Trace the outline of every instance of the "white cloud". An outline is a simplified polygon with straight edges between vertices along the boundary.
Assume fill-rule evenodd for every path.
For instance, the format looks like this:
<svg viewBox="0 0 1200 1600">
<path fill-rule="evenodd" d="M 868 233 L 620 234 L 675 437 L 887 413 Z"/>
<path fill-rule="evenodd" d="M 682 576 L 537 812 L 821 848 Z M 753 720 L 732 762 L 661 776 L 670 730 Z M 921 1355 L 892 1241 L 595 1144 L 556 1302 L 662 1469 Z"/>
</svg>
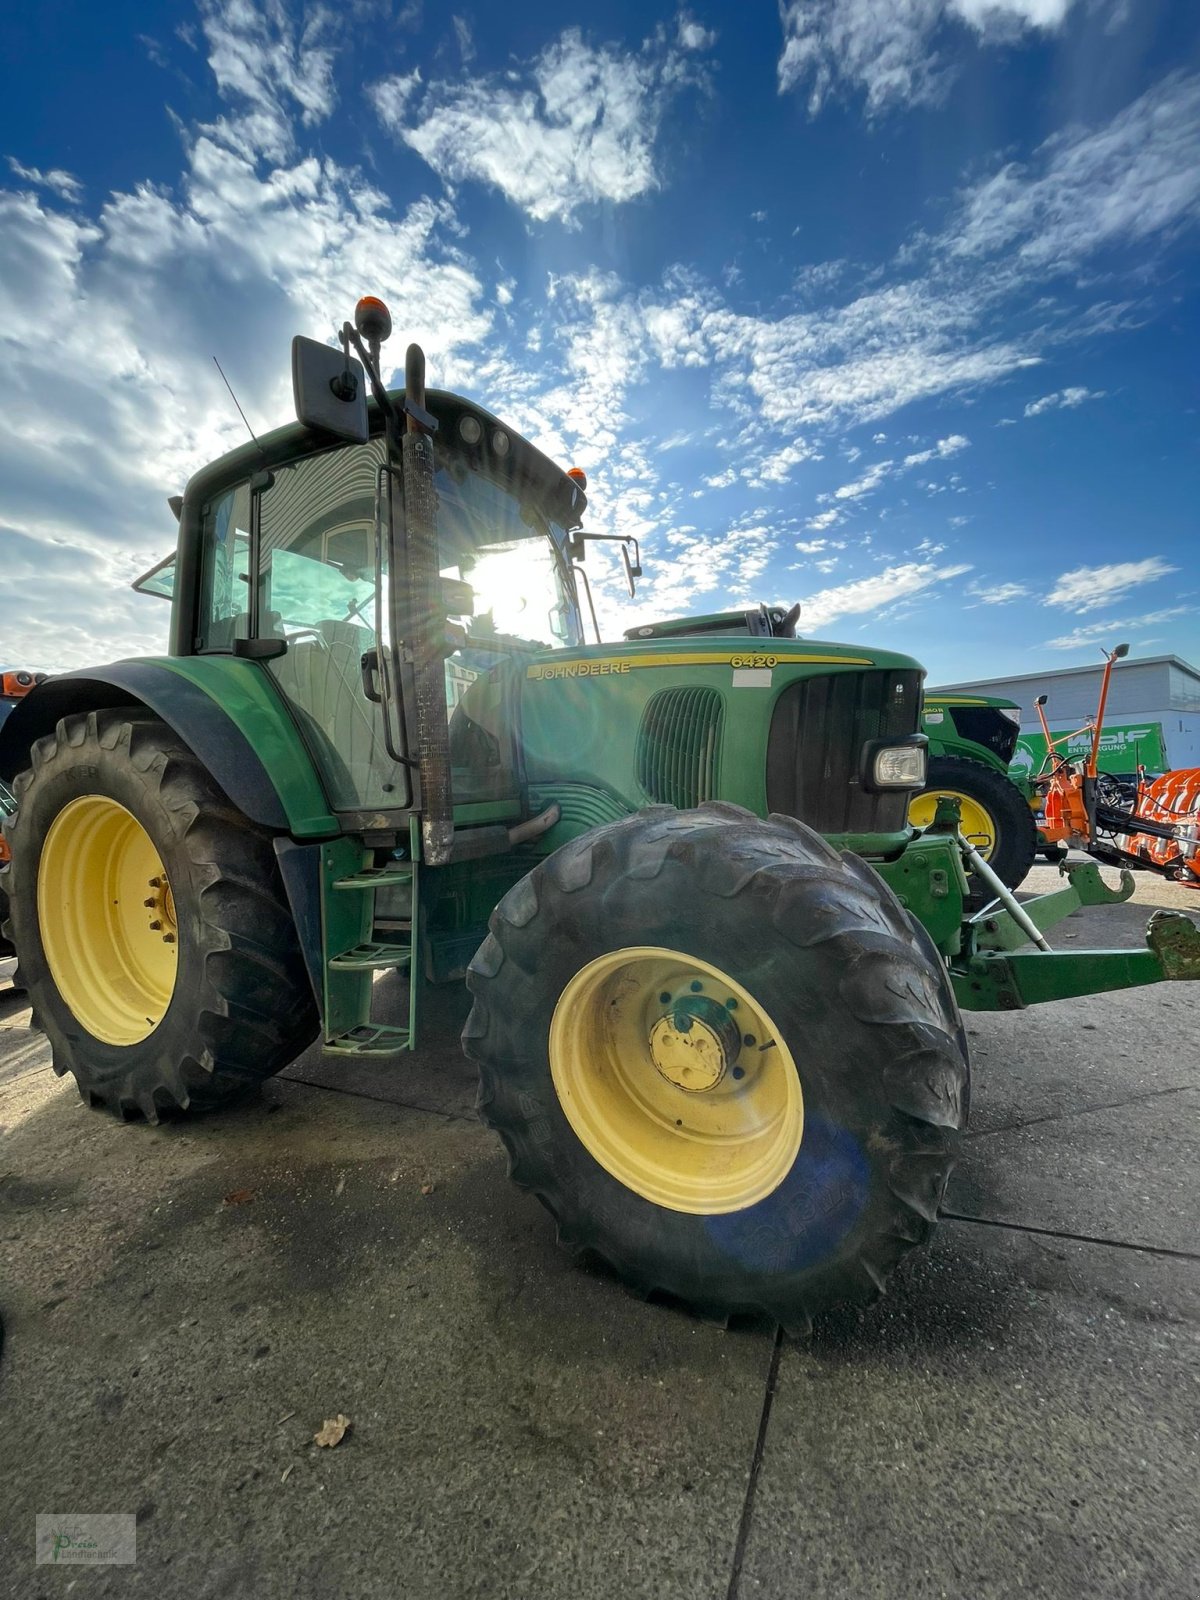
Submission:
<svg viewBox="0 0 1200 1600">
<path fill-rule="evenodd" d="M 249 0 L 201 0 L 202 26 L 208 46 L 208 60 L 222 97 L 239 107 L 235 124 L 218 124 L 223 140 L 247 153 L 252 149 L 272 160 L 282 160 L 292 148 L 291 115 L 298 113 L 303 126 L 312 126 L 329 117 L 336 99 L 333 83 L 334 51 L 327 37 L 333 17 L 319 8 L 299 27 L 279 3 L 258 10 Z"/>
<path fill-rule="evenodd" d="M 894 463 L 889 459 L 877 463 L 868 468 L 859 479 L 839 487 L 833 491 L 833 497 L 840 501 L 860 499 L 868 495 L 879 486 L 889 474 Z"/>
<path fill-rule="evenodd" d="M 1092 567 L 1082 566 L 1060 575 L 1042 603 L 1064 607 L 1081 615 L 1122 598 L 1132 588 L 1156 581 L 1179 570 L 1162 558 L 1155 556 L 1136 561 L 1114 563 Z"/>
<path fill-rule="evenodd" d="M 843 520 L 844 513 L 841 509 L 834 507 L 816 514 L 806 520 L 805 525 L 806 529 L 813 531 L 825 530 L 834 526 Z"/>
<path fill-rule="evenodd" d="M 794 544 L 794 548 L 798 553 L 811 555 L 816 554 L 828 548 L 830 542 L 826 539 L 817 539 L 808 541 L 798 541 Z"/>
<path fill-rule="evenodd" d="M 218 354 L 256 430 L 287 420 L 291 411 L 287 348 L 293 331 L 324 337 L 367 285 L 389 301 L 398 329 L 428 345 L 432 370 L 441 377 L 489 331 L 484 287 L 458 254 L 453 217 L 446 207 L 418 198 L 399 216 L 360 171 L 296 149 L 296 128 L 318 120 L 334 105 L 326 46 L 320 31 L 295 30 L 280 8 L 261 13 L 241 1 L 203 12 L 204 35 L 224 110 L 214 122 L 182 128 L 183 170 L 172 188 L 146 184 L 112 195 L 90 216 L 32 193 L 0 189 L 0 318 L 9 351 L 0 408 L 0 520 L 6 565 L 0 593 L 0 632 L 8 658 L 51 670 L 151 650 L 164 641 L 167 609 L 128 592 L 129 581 L 174 543 L 176 528 L 164 502 L 200 466 L 246 438 L 212 361 Z M 145 308 L 170 304 L 169 336 Z"/>
<path fill-rule="evenodd" d="M 970 27 L 981 45 L 1011 42 L 1029 29 L 1049 33 L 1062 25 L 1073 0 L 787 0 L 781 7 L 784 43 L 777 70 L 780 93 L 808 83 L 808 111 L 814 116 L 835 86 L 846 83 L 865 90 L 869 115 L 895 104 L 934 104 L 942 97 L 951 72 L 935 48 L 940 35 L 953 25 Z"/>
<path fill-rule="evenodd" d="M 458 15 L 452 15 L 451 20 L 454 28 L 462 62 L 465 67 L 474 59 L 475 49 L 472 32 L 469 22 L 464 18 Z"/>
<path fill-rule="evenodd" d="M 975 597 L 980 604 L 993 605 L 1004 605 L 1027 596 L 1030 592 L 1025 585 L 1015 582 L 993 583 L 981 580 L 967 585 L 967 593 Z M 955 522 L 963 519 L 950 519 Z"/>
<path fill-rule="evenodd" d="M 971 570 L 971 566 L 959 564 L 941 567 L 927 561 L 892 565 L 873 575 L 818 592 L 803 599 L 802 622 L 805 632 L 825 627 L 842 617 L 873 612 L 900 599 L 914 595 L 946 582 Z"/>
<path fill-rule="evenodd" d="M 662 116 L 674 93 L 697 77 L 687 58 L 656 34 L 637 54 L 588 43 L 578 29 L 569 29 L 543 50 L 525 73 L 469 77 L 458 83 L 433 82 L 421 88 L 413 73 L 384 79 L 367 90 L 382 123 L 450 183 L 472 180 L 496 188 L 538 222 L 557 219 L 570 225 L 579 206 L 591 202 L 626 202 L 649 193 L 660 185 L 654 148 Z M 690 54 L 703 46 L 691 42 L 681 47 Z"/>
<path fill-rule="evenodd" d="M 393 129 L 401 125 L 410 104 L 425 82 L 418 67 L 407 73 L 393 75 L 370 86 L 367 92 L 380 119 L 386 127 Z"/>
<path fill-rule="evenodd" d="M 936 442 L 935 446 L 925 450 L 905 456 L 903 466 L 907 468 L 926 464 L 935 458 L 942 459 L 949 457 L 969 447 L 971 441 L 963 435 L 954 434 Z"/>
<path fill-rule="evenodd" d="M 1069 270 L 1091 253 L 1170 234 L 1200 213 L 1200 164 L 1194 156 L 1200 144 L 1200 76 L 1174 74 L 1159 82 L 1100 128 L 1073 128 L 1052 137 L 1041 146 L 1031 168 L 1011 163 L 967 193 L 950 248 L 963 259 L 1002 254 L 1017 269 L 1055 272 Z"/>
<path fill-rule="evenodd" d="M 677 41 L 681 48 L 688 51 L 704 51 L 712 48 L 718 36 L 716 30 L 707 29 L 684 13 L 678 19 Z"/>
<path fill-rule="evenodd" d="M 796 466 L 813 459 L 822 459 L 813 446 L 805 438 L 797 438 L 789 444 L 759 452 L 742 470 L 741 476 L 753 487 L 760 487 L 786 482 Z"/>
<path fill-rule="evenodd" d="M 1047 140 L 1024 168 L 1009 167 L 971 187 L 940 235 L 917 235 L 890 266 L 894 282 L 873 274 L 857 297 L 775 314 L 740 314 L 711 286 L 682 271 L 671 273 L 658 293 L 644 292 L 638 303 L 654 353 L 665 368 L 711 365 L 721 373 L 723 402 L 756 431 L 749 447 L 761 449 L 762 428 L 791 434 L 879 421 L 912 402 L 968 392 L 1039 365 L 1044 347 L 1113 327 L 1112 308 L 1067 319 L 1037 288 L 1065 264 L 1112 245 L 1141 241 L 1144 265 L 1150 234 L 1165 242 L 1199 214 L 1200 166 L 1193 158 L 1200 141 L 1200 79 L 1173 76 L 1105 124 Z M 1037 333 L 1014 332 L 1011 307 L 1036 305 L 1043 323 Z M 978 263 L 995 252 L 986 272 Z"/>
<path fill-rule="evenodd" d="M 1081 386 L 1073 386 L 1043 396 L 1037 400 L 1027 404 L 1024 409 L 1024 417 L 1033 417 L 1053 409 L 1074 409 L 1090 400 L 1095 400 L 1105 397 L 1107 391 L 1101 390 L 1093 391 Z"/>
<path fill-rule="evenodd" d="M 78 178 L 65 170 L 56 168 L 46 171 L 26 166 L 10 155 L 7 159 L 9 167 L 19 179 L 36 187 L 47 188 L 68 202 L 77 202 L 82 196 L 82 186 Z"/>
<path fill-rule="evenodd" d="M 1139 616 L 1107 620 L 1078 627 L 1069 634 L 1045 641 L 1048 648 L 1067 650 L 1099 646 L 1110 647 L 1120 641 L 1123 635 L 1192 613 L 1196 608 L 1181 605 L 1146 613 Z M 1143 644 L 1157 641 L 1143 639 Z"/>
</svg>

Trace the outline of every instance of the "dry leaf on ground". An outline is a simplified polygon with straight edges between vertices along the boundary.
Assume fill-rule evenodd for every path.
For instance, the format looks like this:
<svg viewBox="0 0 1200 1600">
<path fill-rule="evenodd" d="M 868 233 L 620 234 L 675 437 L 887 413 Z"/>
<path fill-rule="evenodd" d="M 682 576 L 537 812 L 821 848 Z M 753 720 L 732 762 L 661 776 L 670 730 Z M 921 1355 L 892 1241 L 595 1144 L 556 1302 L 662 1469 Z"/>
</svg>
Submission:
<svg viewBox="0 0 1200 1600">
<path fill-rule="evenodd" d="M 333 1447 L 339 1444 L 351 1425 L 351 1419 L 340 1413 L 334 1419 L 326 1419 L 321 1428 L 314 1436 L 314 1443 L 319 1447 Z"/>
<path fill-rule="evenodd" d="M 248 1188 L 240 1188 L 232 1191 L 224 1196 L 224 1204 L 229 1205 L 238 1205 L 246 1203 L 255 1198 L 255 1190 Z"/>
</svg>

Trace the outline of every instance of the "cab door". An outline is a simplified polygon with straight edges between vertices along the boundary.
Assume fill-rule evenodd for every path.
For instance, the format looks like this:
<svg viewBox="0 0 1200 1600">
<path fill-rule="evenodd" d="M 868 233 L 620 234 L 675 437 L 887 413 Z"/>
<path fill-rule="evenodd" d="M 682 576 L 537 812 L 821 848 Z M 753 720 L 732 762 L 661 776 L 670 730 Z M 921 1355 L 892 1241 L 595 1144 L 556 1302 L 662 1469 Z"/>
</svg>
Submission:
<svg viewBox="0 0 1200 1600">
<path fill-rule="evenodd" d="M 336 812 L 375 814 L 409 808 L 412 800 L 410 773 L 403 760 L 402 722 L 397 714 L 386 727 L 387 701 L 379 658 L 387 654 L 389 642 L 388 551 L 376 539 L 375 497 L 379 470 L 387 458 L 383 439 L 360 445 L 342 445 L 274 468 L 268 485 L 258 491 L 254 509 L 251 560 L 254 570 L 254 637 L 285 640 L 287 649 L 266 664 L 294 713 Z M 383 474 L 383 493 L 390 493 L 390 476 Z"/>
</svg>

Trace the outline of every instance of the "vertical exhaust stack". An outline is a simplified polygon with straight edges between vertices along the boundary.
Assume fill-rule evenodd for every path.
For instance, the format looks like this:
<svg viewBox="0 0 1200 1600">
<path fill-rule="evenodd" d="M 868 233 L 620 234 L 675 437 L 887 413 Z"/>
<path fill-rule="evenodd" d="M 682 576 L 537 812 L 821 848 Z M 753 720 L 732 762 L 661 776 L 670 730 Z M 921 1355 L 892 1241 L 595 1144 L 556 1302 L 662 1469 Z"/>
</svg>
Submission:
<svg viewBox="0 0 1200 1600">
<path fill-rule="evenodd" d="M 408 346 L 405 368 L 405 430 L 401 445 L 403 472 L 404 521 L 410 592 L 407 603 L 415 689 L 415 711 L 421 791 L 423 860 L 430 865 L 443 865 L 451 859 L 453 839 L 453 802 L 444 672 L 445 618 L 438 601 L 440 584 L 433 438 L 425 421 L 425 357 L 417 344 Z"/>
</svg>

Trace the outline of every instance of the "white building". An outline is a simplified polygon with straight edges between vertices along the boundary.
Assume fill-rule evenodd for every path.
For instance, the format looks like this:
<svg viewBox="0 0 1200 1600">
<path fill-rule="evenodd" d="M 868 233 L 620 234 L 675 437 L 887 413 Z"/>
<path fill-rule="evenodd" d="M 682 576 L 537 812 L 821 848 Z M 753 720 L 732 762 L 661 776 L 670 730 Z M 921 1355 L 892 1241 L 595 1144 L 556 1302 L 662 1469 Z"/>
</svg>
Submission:
<svg viewBox="0 0 1200 1600">
<path fill-rule="evenodd" d="M 1144 755 L 1161 744 L 1167 768 L 1200 767 L 1200 670 L 1175 655 L 1166 655 L 1119 661 L 1113 670 L 1104 726 L 1118 740 L 1125 729 L 1130 750 L 1144 746 Z M 1045 711 L 1052 734 L 1072 732 L 1096 716 L 1103 668 L 1103 664 L 939 686 L 928 695 L 966 693 L 1010 699 L 1022 707 L 1022 738 L 1040 732 L 1034 700 L 1041 694 L 1048 696 Z M 1158 767 L 1153 759 L 1146 765 Z"/>
</svg>

